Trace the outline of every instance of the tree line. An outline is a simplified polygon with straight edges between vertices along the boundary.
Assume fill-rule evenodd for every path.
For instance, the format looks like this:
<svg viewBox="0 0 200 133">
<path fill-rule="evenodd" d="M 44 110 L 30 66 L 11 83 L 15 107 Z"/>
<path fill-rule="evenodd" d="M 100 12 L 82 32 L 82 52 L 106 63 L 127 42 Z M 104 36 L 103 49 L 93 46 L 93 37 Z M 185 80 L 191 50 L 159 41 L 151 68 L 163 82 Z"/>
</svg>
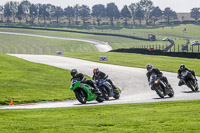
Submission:
<svg viewBox="0 0 200 133">
<path fill-rule="evenodd" d="M 164 19 L 169 25 L 172 20 L 177 19 L 177 15 L 175 11 L 173 11 L 169 6 L 162 11 L 158 6 L 154 6 L 153 2 L 150 0 L 142 0 L 137 3 L 132 3 L 129 5 L 125 5 L 120 11 L 115 3 L 108 3 L 106 6 L 102 4 L 98 4 L 94 5 L 91 10 L 87 5 L 80 5 L 76 4 L 75 6 L 69 6 L 63 9 L 61 7 L 50 4 L 33 4 L 27 0 L 23 0 L 21 3 L 13 1 L 7 2 L 4 6 L 0 6 L 1 23 L 3 21 L 3 17 L 5 17 L 8 24 L 11 20 L 15 23 L 17 18 L 20 24 L 24 19 L 26 23 L 30 23 L 35 24 L 36 17 L 39 24 L 42 20 L 45 25 L 47 23 L 47 19 L 52 24 L 52 19 L 56 19 L 57 25 L 62 17 L 66 20 L 70 26 L 73 20 L 78 26 L 80 19 L 84 26 L 88 20 L 92 20 L 96 21 L 98 25 L 101 25 L 103 19 L 108 19 L 111 25 L 114 25 L 115 20 L 119 20 L 119 19 L 123 20 L 126 26 L 131 19 L 133 25 L 136 25 L 136 20 L 141 26 L 143 21 L 145 21 L 146 25 L 153 23 L 155 24 L 158 20 Z M 192 8 L 191 11 L 191 15 L 197 22 L 200 17 L 200 8 Z"/>
</svg>

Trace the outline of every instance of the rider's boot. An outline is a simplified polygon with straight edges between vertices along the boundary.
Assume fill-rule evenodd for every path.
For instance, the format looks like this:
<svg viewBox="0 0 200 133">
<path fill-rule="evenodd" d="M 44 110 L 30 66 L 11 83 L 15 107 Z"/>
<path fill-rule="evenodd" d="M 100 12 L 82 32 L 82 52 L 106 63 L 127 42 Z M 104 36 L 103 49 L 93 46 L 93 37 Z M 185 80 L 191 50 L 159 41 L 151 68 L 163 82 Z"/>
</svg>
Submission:
<svg viewBox="0 0 200 133">
<path fill-rule="evenodd" d="M 182 86 L 184 84 L 183 81 L 179 81 L 178 86 Z"/>
<path fill-rule="evenodd" d="M 94 94 L 97 96 L 102 96 L 102 93 L 101 92 L 95 84 L 94 87 Z"/>
</svg>

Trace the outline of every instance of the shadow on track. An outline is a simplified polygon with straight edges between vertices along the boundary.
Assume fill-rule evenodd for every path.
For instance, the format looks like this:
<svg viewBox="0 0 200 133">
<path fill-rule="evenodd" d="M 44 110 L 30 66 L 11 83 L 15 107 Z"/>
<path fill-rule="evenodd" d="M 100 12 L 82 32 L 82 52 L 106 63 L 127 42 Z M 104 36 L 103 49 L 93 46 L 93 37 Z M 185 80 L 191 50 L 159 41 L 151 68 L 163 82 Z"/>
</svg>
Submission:
<svg viewBox="0 0 200 133">
<path fill-rule="evenodd" d="M 180 91 L 183 93 L 199 93 L 199 91 Z"/>
<path fill-rule="evenodd" d="M 154 99 L 159 99 L 157 100 L 164 99 L 169 99 L 174 97 L 165 97 L 163 98 L 151 98 Z"/>
</svg>

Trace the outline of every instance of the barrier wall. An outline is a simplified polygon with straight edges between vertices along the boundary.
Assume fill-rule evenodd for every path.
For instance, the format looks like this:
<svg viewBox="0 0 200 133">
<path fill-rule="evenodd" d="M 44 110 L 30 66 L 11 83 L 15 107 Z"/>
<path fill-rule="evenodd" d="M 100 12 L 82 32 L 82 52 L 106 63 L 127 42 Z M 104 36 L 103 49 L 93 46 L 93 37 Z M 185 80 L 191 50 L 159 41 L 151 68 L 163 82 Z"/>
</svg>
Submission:
<svg viewBox="0 0 200 133">
<path fill-rule="evenodd" d="M 130 53 L 136 53 L 150 55 L 159 55 L 166 56 L 179 57 L 192 58 L 196 58 L 200 59 L 200 53 L 196 53 L 184 52 L 164 52 L 161 50 L 154 50 L 139 48 L 130 48 L 128 49 L 119 49 L 109 51 L 111 52 L 115 52 Z"/>
</svg>

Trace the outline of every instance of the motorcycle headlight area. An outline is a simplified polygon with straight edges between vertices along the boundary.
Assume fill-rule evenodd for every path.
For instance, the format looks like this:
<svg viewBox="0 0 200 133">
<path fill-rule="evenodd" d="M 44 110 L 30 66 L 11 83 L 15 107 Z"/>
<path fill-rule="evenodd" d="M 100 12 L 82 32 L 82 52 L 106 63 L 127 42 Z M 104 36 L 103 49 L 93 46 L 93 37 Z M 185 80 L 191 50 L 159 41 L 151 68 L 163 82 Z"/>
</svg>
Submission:
<svg viewBox="0 0 200 133">
<path fill-rule="evenodd" d="M 156 84 L 158 84 L 158 80 L 157 80 L 153 82 Z"/>
</svg>

